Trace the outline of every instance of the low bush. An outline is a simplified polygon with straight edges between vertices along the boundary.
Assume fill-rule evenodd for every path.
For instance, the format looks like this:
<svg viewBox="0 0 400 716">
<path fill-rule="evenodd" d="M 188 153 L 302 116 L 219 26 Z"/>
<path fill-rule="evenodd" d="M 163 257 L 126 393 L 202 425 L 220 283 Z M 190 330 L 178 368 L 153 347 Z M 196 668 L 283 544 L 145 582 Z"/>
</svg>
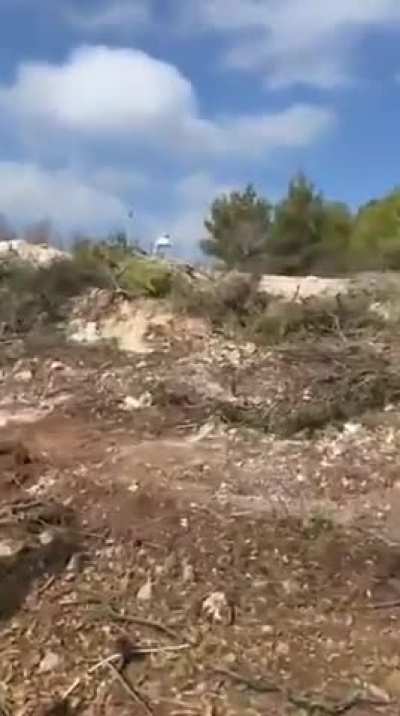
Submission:
<svg viewBox="0 0 400 716">
<path fill-rule="evenodd" d="M 269 298 L 257 293 L 257 282 L 252 276 L 234 273 L 223 276 L 218 280 L 197 279 L 192 280 L 184 274 L 177 273 L 173 276 L 170 299 L 174 310 L 206 318 L 216 328 L 222 329 L 227 328 L 237 330 L 242 330 L 254 313 L 263 311 L 268 302 Z"/>
<path fill-rule="evenodd" d="M 12 261 L 2 265 L 0 272 L 0 322 L 2 333 L 26 333 L 39 325 L 58 322 L 65 318 L 68 300 L 90 288 L 95 287 L 104 288 L 109 287 L 111 283 L 106 274 L 92 267 L 82 266 L 77 260 L 66 260 L 58 261 L 47 267 L 36 268 L 28 264 Z"/>
<path fill-rule="evenodd" d="M 283 299 L 257 291 L 258 281 L 254 276 L 232 273 L 221 277 L 221 280 L 193 281 L 184 275 L 174 277 L 171 292 L 172 305 L 174 309 L 207 318 L 213 326 L 230 332 L 235 331 L 243 338 L 261 344 L 267 345 L 289 340 L 313 337 L 334 336 L 343 340 L 347 337 L 354 336 L 365 329 L 381 330 L 387 321 L 388 304 L 386 299 L 371 311 L 372 297 L 364 293 L 337 297 L 315 296 L 300 301 Z M 400 300 L 398 300 L 397 309 L 391 308 L 390 315 L 400 317 Z"/>
<path fill-rule="evenodd" d="M 0 334 L 27 333 L 40 326 L 59 323 L 67 317 L 69 300 L 92 288 L 99 288 L 112 290 L 119 289 L 131 296 L 163 297 L 171 291 L 171 269 L 162 262 L 144 258 L 120 245 L 96 244 L 84 241 L 74 247 L 71 259 L 59 260 L 46 267 L 38 267 L 13 259 L 0 264 Z"/>
<path fill-rule="evenodd" d="M 313 297 L 300 302 L 271 299 L 265 310 L 255 314 L 247 328 L 249 333 L 260 343 L 273 343 L 284 339 L 310 337 L 335 336 L 342 339 L 355 335 L 366 328 L 381 329 L 384 325 L 384 317 L 376 311 L 370 311 L 370 299 L 365 295 L 332 298 L 322 297 Z"/>
<path fill-rule="evenodd" d="M 125 263 L 116 274 L 116 280 L 120 288 L 127 292 L 130 296 L 146 296 L 156 298 L 162 298 L 166 296 L 171 292 L 172 284 L 172 272 L 169 266 L 159 261 L 137 257 L 128 258 Z"/>
<path fill-rule="evenodd" d="M 139 255 L 134 248 L 116 243 L 92 243 L 85 241 L 75 245 L 73 252 L 74 260 L 78 266 L 105 276 L 112 287 L 123 290 L 130 296 L 145 296 L 157 298 L 165 297 L 171 291 L 172 270 L 166 263 Z"/>
</svg>

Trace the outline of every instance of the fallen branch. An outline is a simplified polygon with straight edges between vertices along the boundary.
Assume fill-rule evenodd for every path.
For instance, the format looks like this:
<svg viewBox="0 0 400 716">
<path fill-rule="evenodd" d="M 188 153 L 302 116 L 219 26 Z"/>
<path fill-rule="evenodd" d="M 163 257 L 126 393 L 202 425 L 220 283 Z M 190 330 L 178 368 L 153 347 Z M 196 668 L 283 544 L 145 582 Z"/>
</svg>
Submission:
<svg viewBox="0 0 400 716">
<path fill-rule="evenodd" d="M 5 516 L 5 517 L 16 512 L 23 512 L 28 511 L 32 509 L 43 507 L 44 505 L 43 501 L 33 500 L 35 501 L 11 501 L 7 503 L 3 503 L 2 507 L 0 510 L 0 517 Z"/>
<path fill-rule="evenodd" d="M 281 693 L 281 688 L 276 685 L 276 684 L 259 679 L 254 679 L 248 678 L 242 675 L 224 668 L 219 668 L 212 670 L 217 674 L 224 676 L 239 684 L 244 684 L 249 689 L 261 693 Z"/>
<path fill-rule="evenodd" d="M 62 697 L 62 701 L 66 701 L 68 697 L 72 694 L 81 683 L 86 676 L 91 675 L 101 668 L 117 661 L 120 660 L 121 656 L 120 653 L 115 653 L 110 656 L 105 658 L 98 662 L 88 669 L 84 675 L 76 678 L 69 688 L 65 691 Z"/>
<path fill-rule="evenodd" d="M 184 643 L 185 644 L 167 646 L 163 647 L 135 647 L 135 655 L 143 655 L 161 653 L 165 653 L 176 652 L 192 648 L 190 644 Z"/>
<path fill-rule="evenodd" d="M 341 716 L 357 706 L 368 704 L 378 706 L 387 706 L 390 702 L 370 699 L 359 692 L 352 693 L 349 697 L 339 702 L 331 702 L 323 700 L 316 696 L 308 696 L 301 694 L 295 694 L 279 686 L 273 682 L 249 678 L 237 673 L 224 668 L 218 668 L 213 670 L 214 673 L 224 676 L 239 684 L 243 684 L 249 689 L 261 693 L 279 693 L 291 704 L 302 709 L 309 714 L 323 716 Z"/>
<path fill-rule="evenodd" d="M 295 706 L 300 708 L 310 714 L 314 714 L 330 716 L 339 716 L 346 713 L 355 707 L 367 703 L 373 703 L 377 706 L 376 702 L 368 701 L 359 694 L 354 694 L 344 701 L 336 703 L 330 703 L 314 697 L 308 697 L 300 695 L 290 694 L 286 694 L 286 697 L 289 702 Z"/>
<path fill-rule="evenodd" d="M 149 705 L 147 701 L 142 695 L 138 689 L 134 688 L 121 673 L 117 669 L 112 662 L 108 662 L 108 667 L 115 677 L 119 682 L 126 692 L 134 702 L 138 703 L 144 708 L 146 712 L 149 716 L 153 716 L 153 711 Z"/>
<path fill-rule="evenodd" d="M 108 617 L 115 622 L 118 622 L 128 624 L 128 623 L 153 629 L 173 639 L 176 639 L 176 633 L 171 629 L 160 622 L 139 617 L 127 614 L 122 614 L 113 607 L 111 605 L 100 602 L 101 606 L 100 608 L 103 615 Z"/>
<path fill-rule="evenodd" d="M 53 585 L 56 580 L 56 579 L 55 575 L 51 575 L 45 582 L 37 591 L 37 596 L 41 596 Z"/>
<path fill-rule="evenodd" d="M 365 607 L 361 607 L 362 609 L 375 610 L 393 608 L 400 607 L 400 598 L 398 598 L 398 599 L 390 601 L 382 602 L 378 602 L 367 605 Z"/>
<path fill-rule="evenodd" d="M 68 689 L 64 693 L 61 700 L 66 701 L 69 696 L 76 690 L 83 680 L 86 677 L 91 675 L 101 668 L 117 662 L 121 659 L 121 653 L 117 652 L 101 660 L 88 669 L 84 675 L 77 677 Z M 151 654 L 162 653 L 176 652 L 190 648 L 190 644 L 182 644 L 178 645 L 174 645 L 162 647 L 135 647 L 134 652 L 135 656 L 147 655 Z M 1 705 L 0 708 L 0 716 L 2 716 L 1 711 Z"/>
<path fill-rule="evenodd" d="M 132 687 L 120 671 L 116 668 L 115 663 L 121 660 L 121 653 L 115 653 L 110 656 L 105 658 L 98 662 L 88 669 L 84 675 L 76 678 L 70 686 L 61 697 L 60 704 L 65 704 L 70 696 L 78 687 L 82 683 L 83 679 L 104 667 L 108 667 L 114 676 L 120 683 L 131 698 L 142 705 L 148 715 L 153 716 L 153 712 L 145 699 L 136 688 Z M 136 649 L 135 654 L 148 653 L 153 653 L 162 649 L 152 649 Z"/>
</svg>

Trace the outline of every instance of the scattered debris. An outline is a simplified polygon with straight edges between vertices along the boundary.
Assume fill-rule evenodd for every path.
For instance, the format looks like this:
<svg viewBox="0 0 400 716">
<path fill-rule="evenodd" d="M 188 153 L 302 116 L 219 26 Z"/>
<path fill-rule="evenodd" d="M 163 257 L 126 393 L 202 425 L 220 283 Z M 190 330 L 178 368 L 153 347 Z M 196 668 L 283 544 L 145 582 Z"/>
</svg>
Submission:
<svg viewBox="0 0 400 716">
<path fill-rule="evenodd" d="M 72 301 L 70 326 L 85 333 L 88 344 L 52 337 L 50 341 L 24 336 L 4 344 L 0 377 L 0 622 L 2 646 L 0 714 L 28 716 L 85 713 L 118 716 L 131 712 L 200 715 L 258 713 L 279 714 L 291 709 L 307 715 L 332 716 L 346 713 L 397 716 L 400 697 L 397 621 L 400 569 L 397 510 L 400 461 L 400 388 L 398 369 L 400 342 L 395 332 L 363 330 L 352 333 L 342 323 L 322 335 L 312 332 L 268 346 L 202 318 L 174 312 L 167 299 L 129 299 L 124 291 L 95 290 Z M 201 281 L 205 295 L 215 278 L 193 274 L 187 282 Z"/>
<path fill-rule="evenodd" d="M 231 624 L 232 622 L 232 615 L 233 611 L 232 606 L 228 601 L 226 595 L 222 592 L 213 592 L 202 602 L 202 610 L 207 619 L 214 623 Z"/>
</svg>

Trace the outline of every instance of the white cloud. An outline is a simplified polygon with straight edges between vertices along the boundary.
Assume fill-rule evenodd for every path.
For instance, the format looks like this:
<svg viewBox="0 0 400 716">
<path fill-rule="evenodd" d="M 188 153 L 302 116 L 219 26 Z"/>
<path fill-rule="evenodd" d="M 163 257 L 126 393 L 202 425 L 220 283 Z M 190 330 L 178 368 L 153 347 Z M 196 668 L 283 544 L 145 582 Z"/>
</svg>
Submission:
<svg viewBox="0 0 400 716">
<path fill-rule="evenodd" d="M 260 156 L 260 152 L 264 152 L 276 149 L 301 147 L 306 146 L 317 139 L 333 126 L 335 119 L 333 113 L 326 109 L 304 104 L 295 104 L 284 110 L 266 114 L 242 116 L 221 120 L 213 126 L 204 129 L 204 144 L 209 143 L 213 148 L 214 153 L 239 154 L 253 158 Z M 201 133 L 199 129 L 199 138 L 201 141 Z"/>
<path fill-rule="evenodd" d="M 193 100 L 191 84 L 173 66 L 155 59 L 140 51 L 127 49 L 113 49 L 103 46 L 89 47 L 85 46 L 73 52 L 67 62 L 61 65 L 51 65 L 47 63 L 24 63 L 19 68 L 15 84 L 10 87 L 0 89 L 0 104 L 11 109 L 19 116 L 46 121 L 50 124 L 69 130 L 90 133 L 116 133 L 121 131 L 146 132 L 150 130 L 162 120 L 167 120 L 191 111 Z"/>
<path fill-rule="evenodd" d="M 117 29 L 122 30 L 129 29 L 130 31 L 136 26 L 141 28 L 149 24 L 151 20 L 151 8 L 148 0 L 108 0 L 105 2 L 97 2 L 96 7 L 89 10 L 77 5 L 64 7 L 64 16 L 69 23 L 81 30 L 95 33 L 100 31 Z"/>
<path fill-rule="evenodd" d="M 197 4 L 186 5 L 185 15 L 190 16 L 193 27 L 226 32 L 232 34 L 232 45 L 225 59 L 228 65 L 238 68 L 253 69 L 263 72 L 268 84 L 274 88 L 300 83 L 330 88 L 348 81 L 351 77 L 355 46 L 363 32 L 374 27 L 391 26 L 400 21 L 400 3 L 396 0 L 335 0 L 329 3 L 318 0 L 229 0 L 203 0 Z"/>
<path fill-rule="evenodd" d="M 117 226 L 124 220 L 126 209 L 123 202 L 115 195 L 102 191 L 68 171 L 49 171 L 30 163 L 0 162 L 0 213 L 4 213 L 14 223 L 39 221 L 45 217 L 51 219 L 60 228 L 67 231 L 80 228 L 95 229 Z"/>
<path fill-rule="evenodd" d="M 249 156 L 262 158 L 272 149 L 306 146 L 332 127 L 333 115 L 328 109 L 310 105 L 295 105 L 278 112 L 210 119 L 200 116 L 194 89 L 189 80 L 173 65 L 153 58 L 142 51 L 102 46 L 85 46 L 74 51 L 64 64 L 54 65 L 47 63 L 24 63 L 19 67 L 14 85 L 0 87 L 0 108 L 12 114 L 23 123 L 34 123 L 81 135 L 85 137 L 104 136 L 148 147 L 192 155 L 233 156 Z"/>
</svg>

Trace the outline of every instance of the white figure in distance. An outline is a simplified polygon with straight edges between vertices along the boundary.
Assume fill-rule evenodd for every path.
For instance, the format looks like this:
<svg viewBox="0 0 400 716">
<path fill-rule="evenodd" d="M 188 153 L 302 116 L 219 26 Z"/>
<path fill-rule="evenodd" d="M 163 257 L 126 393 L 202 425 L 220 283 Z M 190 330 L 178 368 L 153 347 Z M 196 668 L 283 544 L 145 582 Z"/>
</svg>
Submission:
<svg viewBox="0 0 400 716">
<path fill-rule="evenodd" d="M 167 251 L 172 248 L 172 244 L 171 239 L 169 234 L 165 233 L 156 239 L 153 245 L 152 254 L 156 256 L 160 256 L 164 257 Z"/>
</svg>

